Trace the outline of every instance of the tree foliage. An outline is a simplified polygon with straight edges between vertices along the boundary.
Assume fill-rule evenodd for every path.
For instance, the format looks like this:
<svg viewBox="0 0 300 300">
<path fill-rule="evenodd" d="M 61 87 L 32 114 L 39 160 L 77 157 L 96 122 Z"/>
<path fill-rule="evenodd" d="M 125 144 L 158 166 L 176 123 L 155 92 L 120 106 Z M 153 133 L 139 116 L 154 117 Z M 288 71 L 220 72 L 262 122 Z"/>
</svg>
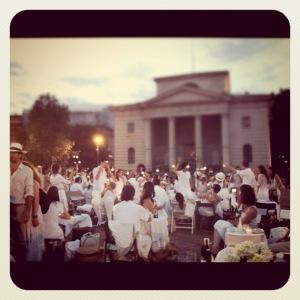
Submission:
<svg viewBox="0 0 300 300">
<path fill-rule="evenodd" d="M 74 143 L 68 139 L 69 125 L 69 110 L 67 106 L 59 104 L 58 100 L 53 96 L 46 94 L 47 95 L 42 95 L 36 100 L 29 113 L 28 118 L 28 124 L 27 128 L 28 132 L 27 136 L 28 140 L 27 139 L 28 156 L 31 161 L 36 164 L 41 164 L 50 163 L 54 161 L 64 161 L 68 160 L 71 154 Z"/>
</svg>

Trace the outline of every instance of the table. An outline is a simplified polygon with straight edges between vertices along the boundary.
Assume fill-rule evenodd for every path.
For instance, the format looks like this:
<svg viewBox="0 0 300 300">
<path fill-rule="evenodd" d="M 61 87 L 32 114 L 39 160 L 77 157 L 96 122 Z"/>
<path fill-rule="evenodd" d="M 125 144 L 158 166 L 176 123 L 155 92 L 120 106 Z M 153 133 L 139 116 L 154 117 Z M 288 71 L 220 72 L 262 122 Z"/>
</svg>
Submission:
<svg viewBox="0 0 300 300">
<path fill-rule="evenodd" d="M 71 232 L 73 228 L 73 227 L 78 225 L 80 228 L 85 227 L 92 227 L 92 221 L 89 215 L 87 214 L 83 214 L 79 215 L 73 216 L 70 217 L 72 218 L 68 219 L 59 218 L 59 224 L 65 226 L 65 236 L 68 236 Z"/>
<path fill-rule="evenodd" d="M 228 246 L 232 246 L 239 243 L 246 241 L 251 241 L 255 243 L 267 242 L 266 236 L 264 232 L 258 233 L 247 233 L 239 231 L 233 231 L 227 230 L 227 232 L 225 234 L 225 245 Z"/>
</svg>

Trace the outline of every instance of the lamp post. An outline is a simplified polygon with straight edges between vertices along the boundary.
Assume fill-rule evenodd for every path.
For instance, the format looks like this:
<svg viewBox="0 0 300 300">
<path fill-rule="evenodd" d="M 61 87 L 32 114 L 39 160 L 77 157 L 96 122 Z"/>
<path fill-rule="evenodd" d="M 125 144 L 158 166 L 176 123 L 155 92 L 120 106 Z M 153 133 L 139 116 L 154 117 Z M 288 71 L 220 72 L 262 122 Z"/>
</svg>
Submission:
<svg viewBox="0 0 300 300">
<path fill-rule="evenodd" d="M 97 160 L 97 164 L 99 164 L 99 156 L 100 146 L 104 144 L 104 137 L 102 135 L 98 134 L 94 136 L 93 140 L 96 145 Z"/>
<path fill-rule="evenodd" d="M 79 155 L 73 155 L 73 159 L 76 160 L 74 162 L 76 170 L 76 175 L 78 173 L 79 169 L 79 164 L 81 164 L 81 161 L 79 159 Z"/>
</svg>

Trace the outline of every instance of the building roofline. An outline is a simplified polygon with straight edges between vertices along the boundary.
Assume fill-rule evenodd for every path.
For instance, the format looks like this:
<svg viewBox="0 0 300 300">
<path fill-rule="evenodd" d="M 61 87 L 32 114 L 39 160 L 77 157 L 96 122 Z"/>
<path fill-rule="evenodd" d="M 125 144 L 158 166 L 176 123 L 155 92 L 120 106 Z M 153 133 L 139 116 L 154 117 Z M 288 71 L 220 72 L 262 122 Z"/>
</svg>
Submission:
<svg viewBox="0 0 300 300">
<path fill-rule="evenodd" d="M 168 76 L 158 77 L 154 78 L 155 83 L 156 82 L 165 81 L 169 81 L 179 79 L 184 79 L 190 78 L 211 76 L 220 75 L 228 75 L 230 71 L 224 70 L 221 71 L 202 72 L 196 73 L 191 73 L 178 75 Z"/>
</svg>

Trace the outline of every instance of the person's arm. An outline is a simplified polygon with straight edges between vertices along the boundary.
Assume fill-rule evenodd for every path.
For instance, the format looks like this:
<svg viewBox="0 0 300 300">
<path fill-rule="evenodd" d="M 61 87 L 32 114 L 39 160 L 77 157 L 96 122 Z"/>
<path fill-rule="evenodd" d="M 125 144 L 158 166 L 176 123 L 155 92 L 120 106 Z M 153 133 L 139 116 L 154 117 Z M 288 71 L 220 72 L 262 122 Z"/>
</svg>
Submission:
<svg viewBox="0 0 300 300">
<path fill-rule="evenodd" d="M 263 180 L 263 175 L 261 174 L 259 174 L 257 180 L 257 186 L 259 189 L 261 185 Z"/>
<path fill-rule="evenodd" d="M 39 184 L 38 182 L 34 182 L 34 187 L 33 185 L 34 193 L 34 199 L 32 203 L 32 221 L 31 219 L 32 225 L 33 227 L 37 227 L 39 224 L 38 214 L 39 204 L 40 199 L 39 196 Z"/>
<path fill-rule="evenodd" d="M 276 182 L 279 189 L 284 188 L 285 188 L 284 184 L 283 184 L 281 179 L 279 175 L 277 174 L 275 174 L 275 178 L 274 176 Z"/>
<path fill-rule="evenodd" d="M 61 175 L 60 174 L 59 178 L 62 184 L 67 185 L 71 184 L 71 182 L 72 181 L 68 180 Z"/>
<path fill-rule="evenodd" d="M 223 165 L 223 167 L 230 171 L 230 172 L 235 173 L 238 171 L 233 167 L 228 164 L 230 163 L 224 162 Z"/>
<path fill-rule="evenodd" d="M 208 202 L 212 204 L 216 204 L 220 202 L 221 200 L 219 196 L 215 193 L 209 193 L 207 198 Z"/>
<path fill-rule="evenodd" d="M 32 208 L 32 204 L 34 200 L 34 196 L 33 183 L 34 183 L 33 178 L 33 174 L 32 170 L 30 170 L 25 178 L 24 187 L 25 188 L 24 193 L 25 204 L 25 208 L 23 218 L 24 216 L 24 222 L 28 222 L 30 213 Z"/>
<path fill-rule="evenodd" d="M 103 172 L 103 167 L 101 163 L 97 172 L 96 171 L 95 179 L 98 180 L 99 180 L 101 172 Z"/>
</svg>

